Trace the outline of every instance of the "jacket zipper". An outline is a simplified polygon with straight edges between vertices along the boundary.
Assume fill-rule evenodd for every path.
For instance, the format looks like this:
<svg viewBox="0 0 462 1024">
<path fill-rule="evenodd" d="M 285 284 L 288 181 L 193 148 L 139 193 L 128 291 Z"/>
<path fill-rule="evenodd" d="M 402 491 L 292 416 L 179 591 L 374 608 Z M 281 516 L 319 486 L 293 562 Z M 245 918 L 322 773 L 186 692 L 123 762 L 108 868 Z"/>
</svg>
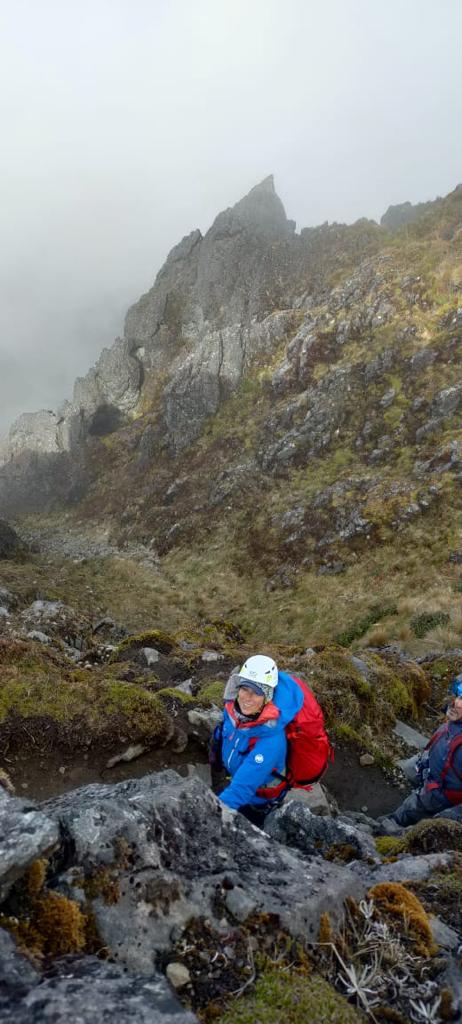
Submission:
<svg viewBox="0 0 462 1024">
<path fill-rule="evenodd" d="M 236 751 L 239 741 L 239 734 L 236 729 L 236 738 L 234 742 L 228 757 L 227 762 L 227 767 L 231 772 L 231 763 Z"/>
</svg>

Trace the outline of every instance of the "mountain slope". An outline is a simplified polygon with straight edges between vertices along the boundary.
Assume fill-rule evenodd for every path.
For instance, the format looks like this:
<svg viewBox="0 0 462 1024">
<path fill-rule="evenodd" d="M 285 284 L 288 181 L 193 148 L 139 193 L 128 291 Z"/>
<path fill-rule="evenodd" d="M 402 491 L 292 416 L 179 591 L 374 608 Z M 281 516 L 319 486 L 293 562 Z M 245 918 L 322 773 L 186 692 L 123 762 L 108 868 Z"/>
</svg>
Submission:
<svg viewBox="0 0 462 1024">
<path fill-rule="evenodd" d="M 220 613 L 237 609 L 259 631 L 277 620 L 278 634 L 326 626 L 325 605 L 333 593 L 360 617 L 369 604 L 372 579 L 377 603 L 389 608 L 403 596 L 402 579 L 396 588 L 396 539 L 409 577 L 435 586 L 448 557 L 459 545 L 462 403 L 462 187 L 435 203 L 421 204 L 396 232 L 364 220 L 350 226 L 333 224 L 295 233 L 269 178 L 216 220 L 204 237 L 195 231 L 174 248 L 153 287 L 127 314 L 125 334 L 76 387 L 72 403 L 58 414 L 11 428 L 7 461 L 0 473 L 1 514 L 45 513 L 60 503 L 87 528 L 104 523 L 116 545 L 142 543 L 155 549 L 183 592 L 197 585 L 215 591 Z M 283 587 L 285 610 L 277 615 L 276 596 Z M 315 603 L 325 610 L 316 615 L 305 613 Z M 330 608 L 327 617 L 331 631 L 336 626 Z M 245 585 L 248 601 L 236 600 Z M 419 566 L 410 567 L 418 552 Z"/>
</svg>

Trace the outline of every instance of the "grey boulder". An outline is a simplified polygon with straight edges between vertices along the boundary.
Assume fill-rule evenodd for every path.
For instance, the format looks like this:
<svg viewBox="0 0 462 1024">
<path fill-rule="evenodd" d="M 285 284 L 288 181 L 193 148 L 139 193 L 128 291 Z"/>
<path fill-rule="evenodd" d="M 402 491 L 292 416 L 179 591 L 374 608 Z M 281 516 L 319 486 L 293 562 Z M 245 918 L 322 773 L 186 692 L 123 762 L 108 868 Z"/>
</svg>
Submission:
<svg viewBox="0 0 462 1024">
<path fill-rule="evenodd" d="M 171 991 L 164 977 L 156 972 L 148 978 L 128 976 L 119 966 L 101 961 L 92 956 L 66 957 L 54 964 L 51 975 L 38 983 L 38 977 L 24 958 L 0 940 L 0 977 L 3 991 L 0 997 L 0 1020 L 1 1024 L 40 1024 L 44 1021 L 62 1024 L 127 1024 L 130 1020 L 140 1024 L 197 1024 L 195 1015 L 183 1009 Z"/>
<path fill-rule="evenodd" d="M 4 899 L 12 884 L 37 858 L 47 855 L 57 844 L 59 833 L 57 823 L 51 820 L 29 801 L 9 796 L 0 786 L 0 900 Z"/>
<path fill-rule="evenodd" d="M 313 814 L 307 806 L 300 802 L 288 800 L 283 806 L 269 815 L 265 824 L 265 831 L 274 839 L 290 847 L 312 856 L 322 857 L 338 848 L 351 847 L 351 859 L 360 858 L 367 858 L 376 862 L 380 861 L 373 841 L 370 835 L 351 824 L 344 823 L 330 817 Z"/>
<path fill-rule="evenodd" d="M 275 842 L 239 814 L 226 808 L 202 781 L 197 778 L 183 779 L 171 770 L 112 785 L 92 785 L 64 795 L 44 805 L 45 812 L 59 825 L 64 839 L 58 886 L 75 899 L 82 898 L 81 873 L 91 874 L 109 866 L 121 894 L 116 902 L 108 906 L 101 897 L 94 898 L 92 907 L 102 942 L 110 948 L 114 959 L 136 974 L 151 975 L 159 956 L 172 948 L 172 934 L 178 936 L 192 919 L 206 916 L 218 930 L 223 911 L 217 911 L 217 898 L 237 889 L 241 908 L 248 899 L 249 910 L 278 915 L 282 927 L 298 938 L 315 939 L 321 914 L 326 911 L 340 918 L 345 896 L 363 896 L 366 882 L 353 874 L 348 866 L 330 864 L 317 857 L 305 858 Z M 125 854 L 119 858 L 121 843 Z"/>
</svg>

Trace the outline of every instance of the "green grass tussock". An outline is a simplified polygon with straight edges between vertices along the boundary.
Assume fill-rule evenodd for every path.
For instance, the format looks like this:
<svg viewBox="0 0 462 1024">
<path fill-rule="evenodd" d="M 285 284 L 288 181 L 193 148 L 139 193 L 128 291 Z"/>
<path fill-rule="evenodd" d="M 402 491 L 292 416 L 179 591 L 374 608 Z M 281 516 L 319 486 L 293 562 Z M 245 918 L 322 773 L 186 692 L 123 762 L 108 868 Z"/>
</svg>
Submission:
<svg viewBox="0 0 462 1024">
<path fill-rule="evenodd" d="M 276 965 L 268 965 L 257 979 L 254 990 L 246 996 L 236 1000 L 225 1013 L 217 1018 L 217 1024 L 281 1024 L 281 1020 L 289 1024 L 306 1024 L 309 1020 L 321 1024 L 364 1024 L 366 1017 L 357 1010 L 323 978 L 317 974 L 307 974 L 296 970 L 286 973 Z"/>
<path fill-rule="evenodd" d="M 221 706 L 223 703 L 223 697 L 225 685 L 224 681 L 205 682 L 200 688 L 198 694 L 198 698 L 201 702 L 209 704 L 212 703 Z"/>
<path fill-rule="evenodd" d="M 425 636 L 434 628 L 441 625 L 445 625 L 450 621 L 450 617 L 449 613 L 440 611 L 434 612 L 424 612 L 412 618 L 410 624 L 413 631 L 416 637 L 421 638 Z"/>
<path fill-rule="evenodd" d="M 363 637 L 370 627 L 384 618 L 395 615 L 397 611 L 397 607 L 395 603 L 387 604 L 374 603 L 366 615 L 346 630 L 340 633 L 334 638 L 336 643 L 343 647 L 348 647 L 355 641 Z"/>
</svg>

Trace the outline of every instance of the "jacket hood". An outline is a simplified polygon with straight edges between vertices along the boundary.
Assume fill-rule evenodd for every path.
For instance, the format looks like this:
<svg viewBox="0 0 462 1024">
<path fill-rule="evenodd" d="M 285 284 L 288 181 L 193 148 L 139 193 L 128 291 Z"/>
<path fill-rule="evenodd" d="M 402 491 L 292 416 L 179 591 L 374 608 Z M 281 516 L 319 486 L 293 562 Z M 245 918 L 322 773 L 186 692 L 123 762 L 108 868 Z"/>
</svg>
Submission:
<svg viewBox="0 0 462 1024">
<path fill-rule="evenodd" d="M 279 670 L 278 675 L 278 682 L 273 701 L 280 711 L 280 720 L 285 727 L 295 716 L 302 707 L 304 699 L 303 691 L 292 676 L 285 672 Z"/>
</svg>

